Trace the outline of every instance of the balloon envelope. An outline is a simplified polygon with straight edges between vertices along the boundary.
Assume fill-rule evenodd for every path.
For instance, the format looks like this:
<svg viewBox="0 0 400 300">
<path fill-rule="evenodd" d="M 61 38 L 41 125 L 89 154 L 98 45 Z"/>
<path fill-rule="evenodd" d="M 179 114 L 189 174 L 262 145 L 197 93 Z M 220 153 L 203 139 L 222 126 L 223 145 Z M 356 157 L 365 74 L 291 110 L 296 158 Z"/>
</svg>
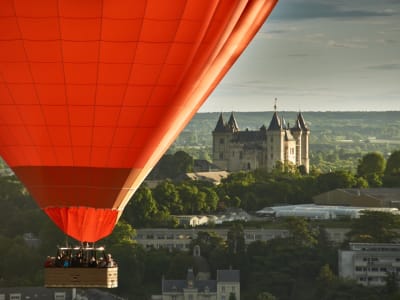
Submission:
<svg viewBox="0 0 400 300">
<path fill-rule="evenodd" d="M 110 234 L 124 207 L 135 190 L 194 114 L 247 45 L 273 9 L 277 0 L 175 0 L 171 1 L 159 0 L 1 0 L 0 8 L 0 154 L 29 190 L 39 205 L 65 233 L 81 241 L 95 241 Z"/>
</svg>

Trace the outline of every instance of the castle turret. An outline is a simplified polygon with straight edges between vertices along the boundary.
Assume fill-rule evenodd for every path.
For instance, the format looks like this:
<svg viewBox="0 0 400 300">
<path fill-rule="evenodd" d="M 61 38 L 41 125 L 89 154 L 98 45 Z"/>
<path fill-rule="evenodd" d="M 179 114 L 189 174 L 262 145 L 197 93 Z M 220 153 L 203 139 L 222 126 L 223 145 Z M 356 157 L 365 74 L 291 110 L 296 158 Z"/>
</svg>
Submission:
<svg viewBox="0 0 400 300">
<path fill-rule="evenodd" d="M 227 124 L 229 129 L 233 132 L 238 132 L 239 130 L 239 128 L 237 122 L 233 113 L 234 112 L 232 112 L 229 119 L 228 124 Z"/>
<path fill-rule="evenodd" d="M 215 128 L 212 133 L 213 137 L 213 163 L 222 169 L 228 169 L 229 158 L 227 157 L 229 152 L 229 141 L 231 140 L 233 131 L 228 124 L 224 122 L 223 116 L 221 112 Z"/>
<path fill-rule="evenodd" d="M 305 170 L 308 174 L 309 170 L 309 140 L 310 130 L 307 125 L 301 112 L 300 111 L 297 117 L 297 121 L 302 130 L 301 141 L 301 161 L 300 165 L 303 165 L 305 168 Z"/>
<path fill-rule="evenodd" d="M 302 132 L 301 125 L 298 119 L 296 119 L 295 124 L 290 130 L 291 130 L 293 136 L 296 141 L 296 165 L 298 165 L 298 166 L 302 164 L 301 160 L 302 154 Z"/>
<path fill-rule="evenodd" d="M 282 126 L 282 121 L 279 117 L 276 111 L 275 111 L 270 122 L 269 126 L 267 130 L 267 141 L 266 145 L 267 145 L 266 153 L 267 157 L 267 170 L 270 171 L 276 166 L 276 162 L 279 161 L 284 162 L 284 141 L 285 133 Z M 276 110 L 276 104 L 275 107 Z"/>
</svg>

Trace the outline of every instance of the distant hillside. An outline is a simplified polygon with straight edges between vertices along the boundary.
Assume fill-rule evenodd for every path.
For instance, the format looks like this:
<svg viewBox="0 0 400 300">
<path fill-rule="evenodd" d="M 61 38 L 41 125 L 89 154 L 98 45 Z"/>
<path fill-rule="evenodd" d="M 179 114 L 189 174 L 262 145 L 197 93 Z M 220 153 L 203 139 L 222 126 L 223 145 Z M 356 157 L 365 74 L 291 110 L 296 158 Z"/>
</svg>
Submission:
<svg viewBox="0 0 400 300">
<path fill-rule="evenodd" d="M 312 142 L 320 141 L 321 135 L 330 140 L 337 140 L 337 136 L 341 140 L 365 140 L 370 137 L 374 137 L 378 139 L 400 140 L 400 111 L 389 111 L 387 112 L 302 112 L 305 119 L 311 130 Z M 204 135 L 209 137 L 206 144 L 199 142 L 196 145 L 211 146 L 211 133 L 215 126 L 220 113 L 198 113 L 192 120 L 184 130 L 178 139 L 177 144 L 185 143 L 185 136 L 195 134 L 199 137 Z M 273 113 L 271 110 L 264 112 L 236 112 L 234 113 L 241 131 L 247 128 L 253 130 L 257 129 L 264 125 L 268 126 Z M 279 112 L 279 115 L 284 117 L 287 123 L 291 124 L 296 118 L 297 112 L 289 111 Z M 229 118 L 230 113 L 223 113 L 225 119 Z"/>
<path fill-rule="evenodd" d="M 302 112 L 303 115 L 311 131 L 310 138 L 310 152 L 313 156 L 320 151 L 324 152 L 341 151 L 349 151 L 356 154 L 360 157 L 364 153 L 374 151 L 379 151 L 386 155 L 395 149 L 400 149 L 400 111 L 374 112 L 336 112 L 332 111 L 326 112 L 314 112 Z M 200 156 L 210 156 L 212 144 L 212 132 L 215 127 L 217 121 L 220 113 L 198 113 L 183 131 L 175 142 L 171 150 L 182 149 L 186 150 L 201 149 L 208 152 L 208 154 L 201 153 Z M 256 130 L 263 125 L 268 126 L 272 117 L 273 111 L 267 111 L 263 112 L 234 112 L 240 129 L 244 130 L 247 128 L 251 130 Z M 291 111 L 277 112 L 285 118 L 286 122 L 291 126 L 295 119 L 298 112 Z M 224 119 L 228 120 L 230 113 L 223 113 Z"/>
</svg>

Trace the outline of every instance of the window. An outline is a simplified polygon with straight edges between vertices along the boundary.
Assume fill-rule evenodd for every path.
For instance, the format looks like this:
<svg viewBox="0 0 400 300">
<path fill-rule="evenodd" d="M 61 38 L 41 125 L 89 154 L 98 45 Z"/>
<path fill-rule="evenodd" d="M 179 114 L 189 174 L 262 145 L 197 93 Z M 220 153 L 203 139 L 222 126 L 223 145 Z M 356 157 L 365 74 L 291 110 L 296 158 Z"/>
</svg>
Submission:
<svg viewBox="0 0 400 300">
<path fill-rule="evenodd" d="M 235 290 L 235 286 L 232 286 L 231 290 L 234 294 Z"/>
<path fill-rule="evenodd" d="M 222 292 L 225 292 L 225 286 L 222 286 L 221 289 Z"/>
<path fill-rule="evenodd" d="M 240 159 L 243 159 L 243 153 L 244 152 L 240 151 L 239 156 Z"/>
<path fill-rule="evenodd" d="M 19 293 L 12 293 L 14 294 L 10 294 L 9 297 L 10 300 L 21 300 L 21 294 Z"/>
<path fill-rule="evenodd" d="M 224 158 L 223 152 L 220 152 L 219 155 L 219 159 L 221 160 L 225 159 Z"/>
<path fill-rule="evenodd" d="M 193 300 L 193 295 L 188 295 L 188 299 L 191 300 Z"/>
<path fill-rule="evenodd" d="M 65 300 L 66 298 L 66 293 L 64 292 L 55 292 L 54 295 L 54 299 L 57 300 Z"/>
<path fill-rule="evenodd" d="M 219 144 L 224 144 L 224 138 L 220 138 L 219 142 L 221 143 Z"/>
</svg>

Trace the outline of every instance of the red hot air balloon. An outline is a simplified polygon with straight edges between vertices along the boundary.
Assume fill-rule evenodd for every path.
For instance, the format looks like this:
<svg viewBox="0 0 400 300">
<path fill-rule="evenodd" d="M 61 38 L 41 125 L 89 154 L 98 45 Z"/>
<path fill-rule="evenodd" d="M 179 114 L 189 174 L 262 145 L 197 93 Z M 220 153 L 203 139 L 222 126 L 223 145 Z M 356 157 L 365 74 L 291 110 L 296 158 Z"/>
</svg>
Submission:
<svg viewBox="0 0 400 300">
<path fill-rule="evenodd" d="M 94 242 L 110 234 L 124 207 L 138 186 L 213 90 L 268 17 L 277 0 L 84 0 L 1 0 L 0 8 L 0 154 L 28 189 L 39 205 L 65 233 L 80 241 Z"/>
</svg>

